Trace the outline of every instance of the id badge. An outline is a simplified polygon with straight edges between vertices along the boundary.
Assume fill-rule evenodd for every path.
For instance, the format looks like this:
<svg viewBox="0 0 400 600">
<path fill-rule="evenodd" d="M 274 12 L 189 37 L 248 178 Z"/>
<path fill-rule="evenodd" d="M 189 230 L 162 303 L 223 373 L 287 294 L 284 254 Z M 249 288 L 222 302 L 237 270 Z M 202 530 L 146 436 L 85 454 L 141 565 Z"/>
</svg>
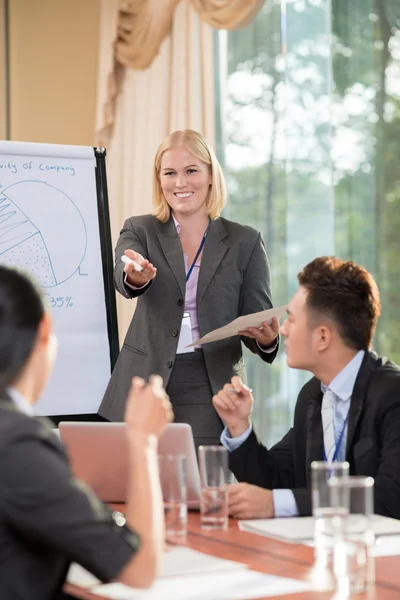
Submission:
<svg viewBox="0 0 400 600">
<path fill-rule="evenodd" d="M 185 312 L 183 315 L 181 326 L 177 350 L 177 354 L 192 352 L 194 352 L 194 347 L 187 348 L 186 345 L 193 343 L 191 324 L 190 313 Z"/>
</svg>

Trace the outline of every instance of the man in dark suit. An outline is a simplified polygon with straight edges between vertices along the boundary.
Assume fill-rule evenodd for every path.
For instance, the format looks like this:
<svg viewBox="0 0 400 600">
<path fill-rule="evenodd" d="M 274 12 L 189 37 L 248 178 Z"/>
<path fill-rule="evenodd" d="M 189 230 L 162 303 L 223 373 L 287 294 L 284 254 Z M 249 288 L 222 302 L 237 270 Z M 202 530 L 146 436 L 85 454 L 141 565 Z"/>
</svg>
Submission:
<svg viewBox="0 0 400 600">
<path fill-rule="evenodd" d="M 288 306 L 288 317 L 281 328 L 289 367 L 311 371 L 314 376 L 300 391 L 295 409 L 293 426 L 279 443 L 269 449 L 260 443 L 251 427 L 252 396 L 248 387 L 236 376 L 212 399 L 216 410 L 227 426 L 220 439 L 230 449 L 230 467 L 240 483 L 231 486 L 229 497 L 230 513 L 237 518 L 267 518 L 277 516 L 303 516 L 311 514 L 310 471 L 311 461 L 324 460 L 349 460 L 351 475 L 372 476 L 375 480 L 375 513 L 400 519 L 400 368 L 387 358 L 380 358 L 369 348 L 380 311 L 379 291 L 371 275 L 363 268 L 352 262 L 345 262 L 335 257 L 320 257 L 308 264 L 298 275 L 299 287 Z"/>
</svg>

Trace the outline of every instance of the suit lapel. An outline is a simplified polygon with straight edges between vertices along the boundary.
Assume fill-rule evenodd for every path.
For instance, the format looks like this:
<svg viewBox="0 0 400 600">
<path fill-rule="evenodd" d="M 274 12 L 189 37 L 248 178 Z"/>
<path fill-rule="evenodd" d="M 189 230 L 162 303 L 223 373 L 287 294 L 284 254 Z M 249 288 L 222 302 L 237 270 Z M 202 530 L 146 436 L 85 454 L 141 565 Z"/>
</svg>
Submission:
<svg viewBox="0 0 400 600">
<path fill-rule="evenodd" d="M 185 269 L 182 247 L 180 241 L 172 216 L 166 223 L 161 223 L 160 226 L 162 233 L 157 234 L 162 250 L 169 265 L 174 275 L 183 297 L 185 297 L 186 282 Z"/>
<path fill-rule="evenodd" d="M 311 481 L 310 477 L 311 469 L 311 463 L 314 461 L 319 461 L 323 460 L 323 435 L 321 415 L 321 410 L 322 394 L 320 381 L 315 378 L 312 383 L 312 387 L 310 390 L 307 411 L 307 424 L 306 447 L 306 474 L 307 486 L 311 487 Z"/>
<path fill-rule="evenodd" d="M 197 305 L 198 307 L 206 290 L 210 282 L 221 262 L 228 249 L 228 245 L 221 240 L 227 237 L 227 232 L 220 218 L 217 219 L 210 221 L 210 223 L 202 256 L 197 291 Z"/>
<path fill-rule="evenodd" d="M 315 378 L 311 390 L 310 388 L 307 410 L 307 428 L 306 451 L 307 485 L 311 486 L 310 473 L 310 466 L 312 461 L 319 461 L 323 459 L 323 432 L 321 414 L 322 393 L 320 381 Z M 357 377 L 353 391 L 351 400 L 348 427 L 346 449 L 346 458 L 348 459 L 353 442 L 355 433 L 362 411 L 367 393 L 369 380 L 376 363 L 377 358 L 375 353 L 371 352 L 366 352 Z"/>
<path fill-rule="evenodd" d="M 346 448 L 346 458 L 348 458 L 353 442 L 356 429 L 361 415 L 368 389 L 369 380 L 376 363 L 377 357 L 375 353 L 366 351 L 365 355 L 356 379 L 351 399 L 348 426 Z"/>
</svg>

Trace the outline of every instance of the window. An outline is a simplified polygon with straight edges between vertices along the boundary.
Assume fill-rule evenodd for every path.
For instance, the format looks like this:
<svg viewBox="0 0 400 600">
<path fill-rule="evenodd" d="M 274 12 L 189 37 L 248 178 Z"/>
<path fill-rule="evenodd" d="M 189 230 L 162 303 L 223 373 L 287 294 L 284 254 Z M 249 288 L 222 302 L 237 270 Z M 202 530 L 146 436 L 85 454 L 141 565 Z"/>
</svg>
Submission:
<svg viewBox="0 0 400 600">
<path fill-rule="evenodd" d="M 218 107 L 219 155 L 227 177 L 228 195 L 227 218 L 251 225 L 262 232 L 270 262 L 274 305 L 285 304 L 296 289 L 298 271 L 317 255 L 330 254 L 357 261 L 371 271 L 380 286 L 383 309 L 374 343 L 376 351 L 400 362 L 400 334 L 398 274 L 400 270 L 400 179 L 397 175 L 400 152 L 400 8 L 398 0 L 266 0 L 263 9 L 247 29 L 217 33 L 219 64 L 217 83 L 220 93 Z M 288 369 L 282 347 L 273 365 L 267 365 L 246 351 L 246 361 L 249 381 L 255 392 L 254 420 L 258 434 L 268 444 L 278 441 L 291 425 L 298 391 L 311 374 Z"/>
</svg>

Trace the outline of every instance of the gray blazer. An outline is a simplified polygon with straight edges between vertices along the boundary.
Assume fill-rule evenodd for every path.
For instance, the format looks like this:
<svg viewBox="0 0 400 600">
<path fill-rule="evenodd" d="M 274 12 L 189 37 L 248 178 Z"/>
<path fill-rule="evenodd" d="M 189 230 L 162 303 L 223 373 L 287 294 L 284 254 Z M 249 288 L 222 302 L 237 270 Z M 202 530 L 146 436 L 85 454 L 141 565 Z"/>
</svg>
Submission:
<svg viewBox="0 0 400 600">
<path fill-rule="evenodd" d="M 138 297 L 137 307 L 99 410 L 101 415 L 113 421 L 122 420 L 127 396 L 132 377 L 139 376 L 146 378 L 155 373 L 161 375 L 167 387 L 174 362 L 184 308 L 185 288 L 185 265 L 180 241 L 172 216 L 166 223 L 162 223 L 151 214 L 126 220 L 116 247 L 114 279 L 117 290 L 126 298 Z M 271 308 L 270 271 L 265 248 L 260 233 L 254 229 L 228 220 L 221 217 L 210 222 L 202 257 L 197 290 L 197 311 L 201 336 L 228 323 L 239 316 Z M 246 379 L 241 340 L 253 352 L 259 354 L 264 361 L 272 363 L 278 350 L 271 353 L 262 353 L 253 339 L 235 337 L 203 345 L 204 357 L 212 390 L 215 394 L 234 374 Z M 150 260 L 157 269 L 156 278 L 142 290 L 132 290 L 124 284 L 123 264 L 120 259 L 126 249 L 137 251 Z"/>
</svg>

